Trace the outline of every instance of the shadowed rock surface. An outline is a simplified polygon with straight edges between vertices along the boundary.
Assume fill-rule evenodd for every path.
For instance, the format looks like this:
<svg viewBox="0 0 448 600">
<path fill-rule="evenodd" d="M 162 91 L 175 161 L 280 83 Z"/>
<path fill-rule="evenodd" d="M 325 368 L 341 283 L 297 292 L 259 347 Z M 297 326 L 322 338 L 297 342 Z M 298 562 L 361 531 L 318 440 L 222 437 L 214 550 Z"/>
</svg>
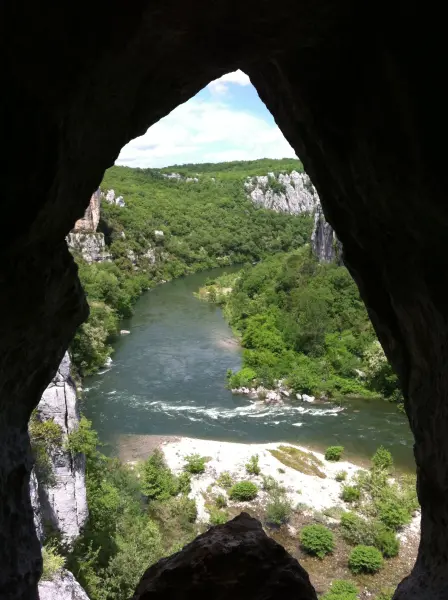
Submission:
<svg viewBox="0 0 448 600">
<path fill-rule="evenodd" d="M 83 214 L 106 169 L 113 163 L 123 145 L 222 74 L 240 68 L 247 73 L 316 186 L 326 217 L 344 248 L 344 261 L 357 282 L 382 345 L 402 382 L 406 410 L 415 439 L 419 497 L 422 507 L 422 535 L 417 562 L 410 577 L 400 586 L 395 598 L 440 600 L 448 597 L 448 342 L 448 259 L 446 249 L 448 211 L 444 141 L 448 135 L 448 89 L 442 84 L 446 65 L 446 34 L 442 9 L 432 0 L 423 6 L 407 2 L 364 4 L 350 0 L 213 2 L 168 0 L 164 2 L 60 3 L 43 10 L 41 4 L 25 0 L 20 3 L 4 3 L 1 8 L 3 147 L 7 150 L 1 164 L 4 227 L 0 241 L 0 441 L 0 597 L 9 600 L 36 600 L 41 563 L 29 493 L 29 481 L 32 464 L 27 428 L 29 416 L 55 372 L 78 325 L 87 317 L 87 306 L 64 238 Z"/>
<path fill-rule="evenodd" d="M 194 600 L 198 598 L 212 598 L 216 600 L 276 600 L 280 598 L 284 600 L 317 600 L 316 593 L 310 583 L 308 575 L 298 562 L 287 553 L 285 549 L 265 534 L 259 521 L 242 512 L 241 514 L 226 524 L 213 527 L 176 554 L 160 561 L 145 572 L 132 600 L 160 600 L 164 599 L 181 600 Z"/>
</svg>

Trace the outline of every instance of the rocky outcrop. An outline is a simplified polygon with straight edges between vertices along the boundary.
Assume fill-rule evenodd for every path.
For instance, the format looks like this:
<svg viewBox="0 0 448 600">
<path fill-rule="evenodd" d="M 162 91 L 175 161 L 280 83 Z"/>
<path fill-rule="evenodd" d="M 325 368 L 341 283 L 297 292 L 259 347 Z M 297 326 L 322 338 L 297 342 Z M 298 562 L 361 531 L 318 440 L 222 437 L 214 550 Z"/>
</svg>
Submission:
<svg viewBox="0 0 448 600">
<path fill-rule="evenodd" d="M 38 537 L 42 542 L 44 535 L 44 526 L 59 532 L 63 540 L 69 544 L 75 540 L 86 521 L 88 516 L 85 481 L 85 460 L 82 454 L 74 456 L 65 448 L 68 435 L 79 427 L 79 415 L 76 388 L 70 374 L 70 355 L 66 353 L 54 378 L 43 394 L 37 409 L 38 420 L 45 421 L 52 420 L 60 427 L 62 434 L 62 443 L 53 449 L 50 456 L 51 478 L 47 481 L 40 481 L 33 472 L 30 489 Z"/>
<path fill-rule="evenodd" d="M 277 177 L 274 173 L 269 173 L 265 176 L 255 176 L 248 179 L 245 183 L 245 189 L 256 206 L 261 207 L 279 212 L 285 212 L 290 214 L 313 213 L 319 204 L 319 197 L 309 177 L 306 173 L 300 173 L 293 171 L 289 174 L 284 174 L 280 173 Z"/>
<path fill-rule="evenodd" d="M 111 261 L 111 255 L 105 241 L 104 233 L 99 233 L 77 232 L 73 231 L 68 234 L 66 239 L 69 247 L 72 251 L 79 253 L 84 260 L 90 264 L 96 262 Z"/>
<path fill-rule="evenodd" d="M 199 536 L 179 552 L 170 557 L 161 560 L 145 572 L 132 600 L 166 600 L 173 598 L 180 600 L 189 600 L 193 598 L 212 598 L 216 600 L 276 600 L 317 600 L 316 594 L 309 580 L 308 574 L 286 550 L 265 534 L 260 522 L 245 513 L 242 514 L 225 524 L 216 526 Z"/>
<path fill-rule="evenodd" d="M 77 582 L 72 573 L 64 569 L 63 569 L 51 580 L 41 580 L 38 587 L 40 600 L 89 600 L 88 596 L 79 583 Z"/>
<path fill-rule="evenodd" d="M 314 214 L 314 226 L 311 239 L 311 244 L 313 252 L 320 263 L 325 263 L 335 262 L 342 265 L 342 245 L 337 238 L 334 231 L 329 223 L 325 219 L 320 203 L 319 203 Z"/>
<path fill-rule="evenodd" d="M 100 211 L 101 193 L 99 188 L 91 197 L 89 204 L 86 210 L 83 218 L 77 220 L 74 227 L 74 232 L 96 232 L 97 227 L 99 223 L 100 217 Z"/>
<path fill-rule="evenodd" d="M 121 208 L 125 206 L 125 202 L 124 201 L 123 196 L 116 196 L 115 193 L 114 189 L 111 189 L 106 192 L 105 193 L 101 192 L 101 196 L 104 197 L 104 198 L 107 203 L 115 205 L 121 207 Z"/>
</svg>

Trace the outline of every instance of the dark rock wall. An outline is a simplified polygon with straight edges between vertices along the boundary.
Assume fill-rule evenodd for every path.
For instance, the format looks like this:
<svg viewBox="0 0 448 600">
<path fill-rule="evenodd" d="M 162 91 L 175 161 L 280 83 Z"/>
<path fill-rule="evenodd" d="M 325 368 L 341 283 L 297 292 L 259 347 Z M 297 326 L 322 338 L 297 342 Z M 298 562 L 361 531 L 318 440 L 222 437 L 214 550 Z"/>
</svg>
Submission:
<svg viewBox="0 0 448 600">
<path fill-rule="evenodd" d="M 401 587 L 396 598 L 448 598 L 448 429 L 448 333 L 446 233 L 448 221 L 443 141 L 447 138 L 447 92 L 442 83 L 446 65 L 444 20 L 435 2 L 356 3 L 349 0 L 214 1 L 119 2 L 38 4 L 27 0 L 20 3 L 4 3 L 1 8 L 3 143 L 2 180 L 4 229 L 0 241 L 0 361 L 0 598 L 35 600 L 40 558 L 32 521 L 28 482 L 31 464 L 27 434 L 27 418 L 53 375 L 76 328 L 86 315 L 86 306 L 64 238 L 84 211 L 104 172 L 127 142 L 219 75 L 239 67 L 247 72 L 316 185 L 326 218 L 343 244 L 345 262 L 359 286 L 380 339 L 403 384 L 406 408 L 414 435 L 422 516 L 422 536 L 418 560 L 412 575 Z"/>
</svg>

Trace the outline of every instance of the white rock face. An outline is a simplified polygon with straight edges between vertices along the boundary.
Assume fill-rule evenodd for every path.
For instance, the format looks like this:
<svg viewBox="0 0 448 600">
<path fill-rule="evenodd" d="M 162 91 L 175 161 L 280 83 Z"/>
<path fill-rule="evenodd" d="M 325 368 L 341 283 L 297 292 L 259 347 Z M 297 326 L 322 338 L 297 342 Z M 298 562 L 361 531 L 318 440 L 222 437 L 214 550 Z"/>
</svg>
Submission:
<svg viewBox="0 0 448 600">
<path fill-rule="evenodd" d="M 164 238 L 164 232 L 161 230 L 154 230 L 154 234 L 156 238 Z"/>
<path fill-rule="evenodd" d="M 36 532 L 38 539 L 42 544 L 44 540 L 44 529 L 39 498 L 39 486 L 34 467 L 31 472 L 30 481 L 30 497 L 33 510 L 34 522 Z"/>
<path fill-rule="evenodd" d="M 70 232 L 66 239 L 69 248 L 80 253 L 83 259 L 90 264 L 96 262 L 103 262 L 111 260 L 111 255 L 105 243 L 104 234 L 99 233 Z"/>
<path fill-rule="evenodd" d="M 38 586 L 39 596 L 40 600 L 89 600 L 88 596 L 79 583 L 75 579 L 72 573 L 64 569 L 51 581 L 40 581 Z"/>
<path fill-rule="evenodd" d="M 277 178 L 272 172 L 265 176 L 258 176 L 250 178 L 245 182 L 245 187 L 251 199 L 256 205 L 279 212 L 285 212 L 291 214 L 298 214 L 306 212 L 313 213 L 320 203 L 318 194 L 309 177 L 306 173 L 300 173 L 293 171 L 289 174 L 279 174 Z"/>
<path fill-rule="evenodd" d="M 325 219 L 320 203 L 316 209 L 314 217 L 314 227 L 311 239 L 311 244 L 315 255 L 321 263 L 324 262 L 337 262 L 341 263 L 342 249 L 341 243 L 337 239 L 334 231 L 329 223 Z"/>
<path fill-rule="evenodd" d="M 115 192 L 112 188 L 105 193 L 102 193 L 102 195 L 109 204 L 114 204 L 120 207 L 125 207 L 125 203 L 122 195 L 117 197 L 115 196 Z"/>
<path fill-rule="evenodd" d="M 32 495 L 39 498 L 41 521 L 49 523 L 60 532 L 64 540 L 68 543 L 73 542 L 80 532 L 88 517 L 88 511 L 85 482 L 85 460 L 83 455 L 73 456 L 65 449 L 63 444 L 61 448 L 56 448 L 50 457 L 52 465 L 54 483 L 48 484 L 38 483 L 38 494 L 31 490 Z M 79 412 L 75 385 L 70 374 L 70 356 L 66 353 L 54 378 L 43 394 L 37 409 L 39 420 L 46 421 L 52 419 L 59 425 L 62 431 L 63 443 L 69 434 L 79 427 Z"/>
</svg>

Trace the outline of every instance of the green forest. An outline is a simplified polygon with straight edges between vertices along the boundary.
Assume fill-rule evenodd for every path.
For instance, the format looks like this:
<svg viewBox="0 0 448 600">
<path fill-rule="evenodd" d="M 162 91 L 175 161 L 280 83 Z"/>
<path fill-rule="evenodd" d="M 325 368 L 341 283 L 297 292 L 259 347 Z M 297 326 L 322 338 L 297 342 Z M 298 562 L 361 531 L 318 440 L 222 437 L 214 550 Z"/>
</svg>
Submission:
<svg viewBox="0 0 448 600">
<path fill-rule="evenodd" d="M 298 248 L 310 238 L 313 218 L 309 215 L 292 216 L 255 207 L 245 194 L 244 183 L 248 176 L 265 173 L 268 167 L 280 172 L 293 169 L 303 170 L 298 160 L 262 160 L 247 162 L 184 166 L 184 173 L 198 175 L 198 182 L 166 178 L 161 170 L 113 167 L 106 172 L 101 186 L 102 190 L 114 189 L 115 193 L 124 197 L 126 206 L 122 207 L 102 201 L 99 230 L 104 234 L 114 261 L 88 265 L 77 255 L 80 279 L 87 294 L 90 307 L 90 317 L 77 333 L 71 348 L 74 362 L 82 375 L 91 374 L 102 366 L 112 350 L 110 342 L 117 331 L 119 320 L 132 314 L 132 307 L 141 292 L 161 282 L 213 267 L 257 262 L 273 254 Z M 162 170 L 168 173 L 182 170 L 174 167 Z"/>
<path fill-rule="evenodd" d="M 238 373 L 229 373 L 230 388 L 261 386 L 272 388 L 275 380 L 284 379 L 294 392 L 334 398 L 350 395 L 367 397 L 377 395 L 393 401 L 402 401 L 398 382 L 379 344 L 356 286 L 346 268 L 335 264 L 318 264 L 308 245 L 299 250 L 272 256 L 254 266 L 209 282 L 200 295 L 223 306 L 225 316 L 240 338 L 243 348 L 243 367 Z M 221 293 L 230 289 L 231 293 Z"/>
</svg>

